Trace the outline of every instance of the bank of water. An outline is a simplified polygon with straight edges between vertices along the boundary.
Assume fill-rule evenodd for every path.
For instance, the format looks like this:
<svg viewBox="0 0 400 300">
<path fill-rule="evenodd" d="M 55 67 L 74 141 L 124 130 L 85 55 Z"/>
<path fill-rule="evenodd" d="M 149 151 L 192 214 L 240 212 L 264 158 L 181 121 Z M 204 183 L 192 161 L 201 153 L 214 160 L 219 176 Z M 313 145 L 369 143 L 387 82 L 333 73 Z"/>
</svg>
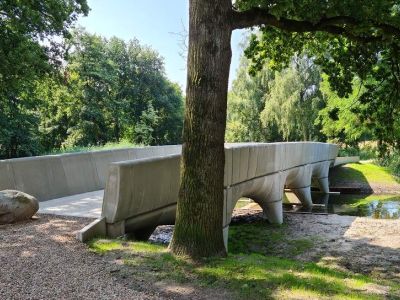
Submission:
<svg viewBox="0 0 400 300">
<path fill-rule="evenodd" d="M 363 195 L 335 194 L 327 195 L 323 195 L 319 193 L 312 193 L 313 201 L 316 205 L 311 209 L 311 212 L 320 213 L 332 213 L 340 215 L 346 215 L 368 217 L 379 219 L 400 219 L 400 195 L 383 195 L 379 194 Z M 293 194 L 287 193 L 286 201 L 283 208 L 287 211 L 292 211 L 303 212 L 310 211 L 305 209 L 298 205 L 289 204 L 288 202 L 296 202 Z"/>
</svg>

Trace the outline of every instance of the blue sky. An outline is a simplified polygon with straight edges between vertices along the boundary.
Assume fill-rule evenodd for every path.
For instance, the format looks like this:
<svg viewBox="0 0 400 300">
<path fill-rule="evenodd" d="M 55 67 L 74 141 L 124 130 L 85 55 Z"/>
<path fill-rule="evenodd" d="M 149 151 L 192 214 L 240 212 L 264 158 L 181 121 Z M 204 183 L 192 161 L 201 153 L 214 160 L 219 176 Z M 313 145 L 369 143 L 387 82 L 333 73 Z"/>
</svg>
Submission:
<svg viewBox="0 0 400 300">
<path fill-rule="evenodd" d="M 186 60 L 179 55 L 181 50 L 179 33 L 184 33 L 184 28 L 188 29 L 188 0 L 87 0 L 91 10 L 87 17 L 82 17 L 78 20 L 78 24 L 86 28 L 89 32 L 99 34 L 106 37 L 116 36 L 125 40 L 136 38 L 143 44 L 147 45 L 158 51 L 164 59 L 166 72 L 169 79 L 178 83 L 184 90 L 186 83 Z M 239 45 L 243 38 L 243 32 L 239 31 L 234 31 L 232 38 L 232 49 L 233 53 L 230 77 L 230 83 L 234 78 L 242 51 Z"/>
</svg>

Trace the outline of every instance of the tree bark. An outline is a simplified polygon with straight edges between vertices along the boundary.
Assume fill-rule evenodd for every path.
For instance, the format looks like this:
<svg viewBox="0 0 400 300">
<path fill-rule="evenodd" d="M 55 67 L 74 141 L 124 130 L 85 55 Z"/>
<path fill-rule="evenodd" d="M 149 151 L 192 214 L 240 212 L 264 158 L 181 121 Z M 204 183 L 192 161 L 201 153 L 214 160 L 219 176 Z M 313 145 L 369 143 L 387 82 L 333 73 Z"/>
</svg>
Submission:
<svg viewBox="0 0 400 300">
<path fill-rule="evenodd" d="M 230 63 L 231 63 L 231 4 L 231 0 L 190 0 L 189 45 L 185 118 L 184 123 L 180 189 L 174 233 L 170 248 L 176 255 L 186 255 L 194 258 L 226 255 L 222 234 L 223 216 L 224 141 L 226 121 L 227 95 Z"/>
</svg>

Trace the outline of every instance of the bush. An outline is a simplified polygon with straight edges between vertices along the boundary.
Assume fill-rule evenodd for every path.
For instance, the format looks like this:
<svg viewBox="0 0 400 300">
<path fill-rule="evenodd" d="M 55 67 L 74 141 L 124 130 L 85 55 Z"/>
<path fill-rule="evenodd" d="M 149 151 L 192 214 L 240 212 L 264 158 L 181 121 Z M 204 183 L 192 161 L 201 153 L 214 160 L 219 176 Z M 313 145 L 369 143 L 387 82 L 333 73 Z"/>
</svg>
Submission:
<svg viewBox="0 0 400 300">
<path fill-rule="evenodd" d="M 377 158 L 376 151 L 376 149 L 372 147 L 366 146 L 365 146 L 361 148 L 352 147 L 348 147 L 339 149 L 339 153 L 338 156 L 359 156 L 361 160 L 364 160 L 373 159 Z"/>
<path fill-rule="evenodd" d="M 394 174 L 396 176 L 400 176 L 400 151 L 398 150 L 394 150 L 394 151 L 387 155 L 382 158 L 377 159 L 377 163 L 382 166 L 387 167 L 389 168 L 393 175 Z"/>
</svg>

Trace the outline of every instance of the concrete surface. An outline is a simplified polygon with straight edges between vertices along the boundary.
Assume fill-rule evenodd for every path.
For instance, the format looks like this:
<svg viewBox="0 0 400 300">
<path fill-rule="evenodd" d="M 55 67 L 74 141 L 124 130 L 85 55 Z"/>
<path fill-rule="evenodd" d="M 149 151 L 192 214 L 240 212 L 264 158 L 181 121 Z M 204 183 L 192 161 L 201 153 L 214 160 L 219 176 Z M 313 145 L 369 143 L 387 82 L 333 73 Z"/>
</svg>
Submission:
<svg viewBox="0 0 400 300">
<path fill-rule="evenodd" d="M 8 189 L 21 191 L 36 197 L 39 201 L 43 201 L 104 189 L 106 181 L 108 177 L 108 168 L 110 163 L 114 162 L 167 155 L 180 153 L 181 149 L 181 145 L 169 145 L 165 146 L 139 147 L 109 150 L 52 155 L 4 160 L 0 160 L 0 190 L 4 190 Z"/>
<path fill-rule="evenodd" d="M 334 167 L 344 165 L 350 163 L 356 163 L 360 161 L 360 157 L 358 156 L 351 156 L 347 157 L 336 157 L 334 164 Z"/>
<path fill-rule="evenodd" d="M 104 190 L 97 191 L 79 194 L 55 199 L 42 202 L 39 203 L 39 209 L 38 213 L 58 215 L 67 216 L 86 217 L 91 218 L 100 218 L 101 216 L 102 203 L 103 201 Z"/>
<path fill-rule="evenodd" d="M 338 150 L 337 145 L 313 142 L 292 142 L 290 143 L 242 143 L 225 145 L 224 203 L 223 222 L 222 227 L 226 241 L 233 210 L 237 201 L 242 197 L 247 197 L 252 199 L 262 207 L 265 216 L 271 223 L 283 223 L 282 200 L 285 187 L 291 189 L 297 196 L 304 206 L 311 206 L 311 181 L 316 180 L 322 192 L 329 193 L 328 178 L 329 168 L 333 166 Z M 102 216 L 105 220 L 105 227 L 99 223 L 93 223 L 93 229 L 89 226 L 78 234 L 78 238 L 84 241 L 84 236 L 93 236 L 92 230 L 99 234 L 114 237 L 128 233 L 137 236 L 144 236 L 158 225 L 174 224 L 179 187 L 180 154 L 175 154 L 135 160 L 111 163 L 107 180 L 102 211 Z M 99 228 L 105 228 L 104 232 L 99 232 Z"/>
<path fill-rule="evenodd" d="M 181 149 L 180 145 L 167 146 L 144 147 L 44 156 L 0 161 L 0 189 L 17 189 L 37 197 L 41 201 L 39 212 L 53 214 L 95 218 L 99 219 L 79 232 L 78 237 L 81 241 L 99 234 L 113 237 L 128 233 L 144 238 L 158 225 L 174 224 L 178 196 Z M 227 235 L 233 210 L 237 201 L 242 197 L 251 198 L 261 206 L 265 216 L 270 222 L 279 224 L 283 222 L 282 201 L 285 187 L 292 190 L 297 196 L 304 206 L 312 206 L 310 188 L 312 179 L 318 183 L 322 192 L 329 192 L 328 178 L 329 168 L 335 164 L 338 150 L 337 145 L 315 142 L 292 142 L 288 143 L 241 143 L 225 145 L 224 203 L 222 230 Z"/>
</svg>

